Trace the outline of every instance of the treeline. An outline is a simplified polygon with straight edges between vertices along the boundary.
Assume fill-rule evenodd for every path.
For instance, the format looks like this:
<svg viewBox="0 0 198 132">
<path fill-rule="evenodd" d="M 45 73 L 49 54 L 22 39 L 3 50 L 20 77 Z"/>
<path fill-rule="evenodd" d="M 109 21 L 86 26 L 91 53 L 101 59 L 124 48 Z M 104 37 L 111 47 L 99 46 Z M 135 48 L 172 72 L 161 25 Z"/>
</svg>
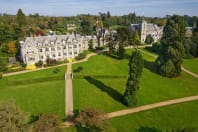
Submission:
<svg viewBox="0 0 198 132">
<path fill-rule="evenodd" d="M 65 34 L 69 33 L 74 32 L 84 35 L 95 35 L 96 23 L 97 20 L 103 22 L 102 26 L 106 29 L 110 30 L 114 30 L 123 27 L 128 28 L 131 23 L 138 23 L 142 21 L 143 18 L 149 22 L 157 24 L 160 26 L 165 26 L 167 19 L 170 16 L 166 16 L 162 18 L 154 17 L 148 17 L 138 16 L 134 13 L 129 13 L 128 15 L 118 16 L 112 16 L 110 12 L 109 11 L 105 13 L 99 12 L 99 14 L 97 15 L 83 14 L 75 16 L 65 17 L 44 16 L 40 16 L 38 13 L 26 15 L 25 14 L 20 8 L 16 14 L 17 15 L 1 14 L 0 15 L 0 56 L 8 56 L 8 54 L 14 55 L 17 51 L 19 45 L 19 41 L 24 40 L 22 39 L 26 36 L 31 36 L 46 35 L 50 30 L 55 31 L 56 34 Z M 197 17 L 193 17 L 185 15 L 184 18 L 186 22 L 186 25 L 189 26 L 195 27 L 198 19 Z M 71 30 L 68 29 L 67 24 L 75 24 L 76 28 L 75 28 Z"/>
</svg>

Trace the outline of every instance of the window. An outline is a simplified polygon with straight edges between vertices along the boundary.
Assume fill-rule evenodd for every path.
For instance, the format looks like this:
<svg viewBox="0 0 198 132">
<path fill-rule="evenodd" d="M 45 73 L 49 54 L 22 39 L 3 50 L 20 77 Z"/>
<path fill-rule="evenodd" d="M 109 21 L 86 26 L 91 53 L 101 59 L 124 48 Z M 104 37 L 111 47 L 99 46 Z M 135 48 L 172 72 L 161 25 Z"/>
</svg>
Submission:
<svg viewBox="0 0 198 132">
<path fill-rule="evenodd" d="M 55 51 L 55 48 L 51 48 L 52 51 Z"/>
<path fill-rule="evenodd" d="M 56 55 L 55 54 L 52 55 L 55 59 Z"/>
<path fill-rule="evenodd" d="M 59 51 L 58 56 L 61 56 L 61 53 Z"/>
<path fill-rule="evenodd" d="M 39 57 L 42 59 L 44 59 L 44 57 L 42 56 Z"/>
<path fill-rule="evenodd" d="M 64 46 L 63 49 L 66 49 L 66 46 Z"/>
<path fill-rule="evenodd" d="M 44 50 L 40 49 L 40 53 L 41 52 Z"/>
<path fill-rule="evenodd" d="M 74 54 L 77 55 L 77 51 L 75 51 Z"/>
<path fill-rule="evenodd" d="M 29 57 L 28 60 L 30 61 L 34 61 L 36 59 L 33 57 Z"/>
<path fill-rule="evenodd" d="M 72 46 L 75 48 L 77 48 L 77 45 Z"/>
<path fill-rule="evenodd" d="M 59 47 L 56 48 L 59 50 L 61 50 L 61 48 Z"/>
<path fill-rule="evenodd" d="M 67 53 L 64 53 L 64 56 L 67 56 Z"/>
<path fill-rule="evenodd" d="M 33 52 L 33 50 L 29 49 L 27 51 L 28 54 L 32 54 Z"/>
<path fill-rule="evenodd" d="M 49 48 L 46 48 L 46 51 L 49 51 Z"/>
<path fill-rule="evenodd" d="M 72 52 L 69 52 L 69 55 L 72 55 Z"/>
</svg>

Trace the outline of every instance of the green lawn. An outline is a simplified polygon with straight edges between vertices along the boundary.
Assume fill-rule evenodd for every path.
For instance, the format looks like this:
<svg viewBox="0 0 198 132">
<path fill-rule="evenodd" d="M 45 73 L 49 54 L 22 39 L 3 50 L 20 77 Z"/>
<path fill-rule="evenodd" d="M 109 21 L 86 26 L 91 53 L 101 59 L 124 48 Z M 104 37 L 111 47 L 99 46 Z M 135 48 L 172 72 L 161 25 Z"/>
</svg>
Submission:
<svg viewBox="0 0 198 132">
<path fill-rule="evenodd" d="M 19 106 L 20 106 L 22 110 L 30 114 L 36 115 L 40 113 L 49 113 L 54 114 L 58 116 L 62 119 L 64 118 L 64 113 L 65 105 L 64 101 L 65 93 L 65 87 L 64 74 L 67 66 L 63 66 L 58 68 L 61 70 L 57 73 L 53 72 L 54 68 L 50 69 L 21 74 L 7 77 L 2 77 L 4 78 L 0 80 L 0 99 L 1 101 L 13 98 Z M 58 77 L 61 76 L 64 78 L 61 80 L 56 80 L 40 82 L 36 82 L 28 84 L 20 84 L 20 81 L 24 82 L 36 79 L 41 79 L 49 77 Z M 11 85 L 9 84 L 13 81 L 19 82 L 19 83 L 15 85 Z"/>
<path fill-rule="evenodd" d="M 198 125 L 197 127 L 198 122 L 198 118 L 197 117 L 198 113 L 197 108 L 198 110 L 198 101 L 190 101 L 192 102 L 188 102 L 167 106 L 163 107 L 146 111 L 144 111 L 119 117 L 117 117 L 110 119 L 110 125 L 108 125 L 106 130 L 104 131 L 111 132 L 157 132 L 161 131 L 166 132 L 166 130 L 170 130 L 175 129 L 187 127 L 188 128 L 194 128 L 198 130 Z M 79 131 L 79 128 L 75 127 L 69 127 L 71 128 L 66 128 L 62 131 L 67 132 L 74 132 Z"/>
<path fill-rule="evenodd" d="M 118 132 L 135 132 L 133 131 L 142 132 L 157 132 L 157 130 L 162 130 L 164 131 L 172 129 L 187 127 L 192 127 L 197 129 L 198 131 L 198 110 L 197 112 L 198 106 L 198 101 L 191 101 L 193 102 L 189 102 L 168 106 L 164 107 L 142 112 L 132 114 L 124 116 L 113 118 L 110 121 L 114 130 Z"/>
<path fill-rule="evenodd" d="M 128 59 L 123 60 L 119 60 L 113 59 L 104 55 L 98 55 L 93 57 L 87 62 L 72 65 L 74 70 L 79 66 L 83 66 L 83 71 L 79 73 L 75 72 L 74 75 L 73 85 L 74 99 L 74 109 L 82 109 L 88 107 L 94 107 L 98 109 L 103 111 L 108 112 L 114 111 L 126 108 L 126 107 L 122 102 L 122 96 L 125 90 L 125 86 L 128 74 Z M 197 83 L 198 79 L 194 78 L 191 76 L 183 72 L 181 76 L 173 79 L 167 78 L 160 76 L 153 71 L 152 66 L 152 62 L 156 59 L 144 52 L 142 52 L 143 56 L 145 60 L 145 66 L 142 77 L 140 83 L 140 88 L 138 92 L 138 106 L 151 103 L 158 102 L 171 99 L 179 98 L 187 96 L 196 95 L 198 94 Z M 84 78 L 78 76 L 90 75 L 92 77 Z M 111 78 L 111 76 L 120 76 L 120 78 Z M 129 50 L 127 53 L 131 54 Z M 98 76 L 101 75 L 102 77 Z"/>
<path fill-rule="evenodd" d="M 198 58 L 195 58 L 191 59 L 185 59 L 183 60 L 183 64 L 182 64 L 184 68 L 185 68 L 197 74 L 198 74 Z"/>
</svg>

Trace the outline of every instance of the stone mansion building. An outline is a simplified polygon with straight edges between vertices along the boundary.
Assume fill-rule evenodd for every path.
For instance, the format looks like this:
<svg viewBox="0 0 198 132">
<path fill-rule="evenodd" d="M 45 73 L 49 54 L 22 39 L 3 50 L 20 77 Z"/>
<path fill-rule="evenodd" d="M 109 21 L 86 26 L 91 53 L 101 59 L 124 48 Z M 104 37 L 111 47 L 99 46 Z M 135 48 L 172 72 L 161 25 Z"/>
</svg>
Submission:
<svg viewBox="0 0 198 132">
<path fill-rule="evenodd" d="M 159 27 L 158 25 L 150 23 L 146 23 L 148 22 L 144 20 L 141 23 L 137 24 L 132 24 L 131 23 L 130 28 L 132 35 L 133 33 L 136 29 L 139 33 L 141 42 L 144 43 L 146 39 L 147 35 L 149 35 L 150 34 L 154 40 L 154 42 L 156 42 L 160 40 L 163 34 L 163 27 Z"/>
<path fill-rule="evenodd" d="M 67 35 L 53 35 L 45 36 L 31 37 L 27 37 L 22 41 L 20 41 L 21 58 L 24 63 L 28 65 L 32 65 L 36 63 L 40 60 L 44 62 L 45 64 L 47 57 L 58 60 L 64 60 L 69 58 L 73 58 L 79 55 L 79 53 L 81 53 L 84 51 L 82 50 L 88 49 L 88 41 L 91 39 L 95 40 L 96 43 L 96 39 L 91 37 L 92 36 L 81 36 L 77 34 L 69 34 Z"/>
</svg>

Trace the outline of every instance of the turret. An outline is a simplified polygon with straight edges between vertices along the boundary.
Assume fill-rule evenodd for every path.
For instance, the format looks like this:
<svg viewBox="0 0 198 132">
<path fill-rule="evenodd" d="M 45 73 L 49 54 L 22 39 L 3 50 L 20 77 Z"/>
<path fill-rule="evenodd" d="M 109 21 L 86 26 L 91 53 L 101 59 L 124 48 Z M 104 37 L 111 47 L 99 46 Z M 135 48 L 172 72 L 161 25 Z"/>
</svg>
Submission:
<svg viewBox="0 0 198 132">
<path fill-rule="evenodd" d="M 145 42 L 146 38 L 147 25 L 147 21 L 143 20 L 142 19 L 141 28 L 141 42 Z"/>
</svg>

